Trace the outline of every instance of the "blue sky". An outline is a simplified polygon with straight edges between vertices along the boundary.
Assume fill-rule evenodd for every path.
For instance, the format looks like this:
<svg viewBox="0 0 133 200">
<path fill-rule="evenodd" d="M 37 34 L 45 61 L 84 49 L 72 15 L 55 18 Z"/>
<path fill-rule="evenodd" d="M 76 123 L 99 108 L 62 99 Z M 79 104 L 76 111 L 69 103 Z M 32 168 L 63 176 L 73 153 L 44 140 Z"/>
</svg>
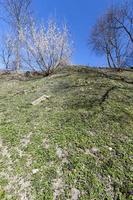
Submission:
<svg viewBox="0 0 133 200">
<path fill-rule="evenodd" d="M 109 6 L 116 3 L 119 3 L 123 0 L 33 0 L 33 9 L 35 17 L 39 20 L 43 20 L 46 21 L 49 17 L 54 16 L 56 16 L 56 20 L 60 23 L 65 21 L 68 24 L 71 35 L 74 42 L 74 50 L 72 62 L 74 64 L 81 64 L 95 66 L 106 66 L 106 62 L 105 58 L 95 54 L 92 50 L 90 50 L 87 44 L 87 42 L 91 28 L 95 23 L 99 16 L 102 15 Z M 0 35 L 3 34 L 4 30 L 6 30 L 6 26 L 0 21 L 1 30 L 0 31 Z"/>
<path fill-rule="evenodd" d="M 56 18 L 59 22 L 64 21 L 68 24 L 74 43 L 74 52 L 72 62 L 76 64 L 80 64 L 96 66 L 106 65 L 106 61 L 105 58 L 97 55 L 88 48 L 87 41 L 91 28 L 95 23 L 98 17 L 103 14 L 107 7 L 108 8 L 112 4 L 121 2 L 121 0 L 33 0 L 33 8 L 37 17 L 40 19 L 48 20 L 46 19 L 50 16 L 56 16 Z"/>
</svg>

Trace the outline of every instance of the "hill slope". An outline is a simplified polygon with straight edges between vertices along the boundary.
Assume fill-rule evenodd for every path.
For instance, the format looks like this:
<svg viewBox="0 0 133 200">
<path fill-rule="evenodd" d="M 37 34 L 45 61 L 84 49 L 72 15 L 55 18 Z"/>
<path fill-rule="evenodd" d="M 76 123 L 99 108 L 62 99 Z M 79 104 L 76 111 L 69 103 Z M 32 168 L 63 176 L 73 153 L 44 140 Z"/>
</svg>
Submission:
<svg viewBox="0 0 133 200">
<path fill-rule="evenodd" d="M 60 71 L 49 77 L 37 79 L 33 78 L 25 80 L 20 80 L 13 78 L 9 75 L 1 76 L 0 81 L 0 186 L 0 199 L 29 200 L 54 200 L 52 199 L 65 200 L 71 199 L 74 200 L 121 200 L 132 199 L 133 188 L 131 184 L 133 168 L 132 163 L 133 159 L 132 154 L 133 147 L 132 143 L 133 135 L 133 72 L 127 72 L 115 73 L 105 70 L 101 70 L 81 68 L 69 68 Z M 36 105 L 32 105 L 33 101 L 43 96 L 47 95 L 46 99 Z"/>
</svg>

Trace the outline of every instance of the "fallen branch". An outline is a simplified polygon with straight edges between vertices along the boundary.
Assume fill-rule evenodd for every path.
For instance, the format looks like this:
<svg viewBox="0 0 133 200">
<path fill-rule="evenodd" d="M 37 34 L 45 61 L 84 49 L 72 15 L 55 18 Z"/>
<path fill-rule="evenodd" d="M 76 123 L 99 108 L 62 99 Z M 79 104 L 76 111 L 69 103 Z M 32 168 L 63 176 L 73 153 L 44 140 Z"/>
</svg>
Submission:
<svg viewBox="0 0 133 200">
<path fill-rule="evenodd" d="M 44 95 L 42 96 L 34 101 L 33 100 L 32 105 L 37 105 L 43 101 L 50 98 L 49 96 Z"/>
</svg>

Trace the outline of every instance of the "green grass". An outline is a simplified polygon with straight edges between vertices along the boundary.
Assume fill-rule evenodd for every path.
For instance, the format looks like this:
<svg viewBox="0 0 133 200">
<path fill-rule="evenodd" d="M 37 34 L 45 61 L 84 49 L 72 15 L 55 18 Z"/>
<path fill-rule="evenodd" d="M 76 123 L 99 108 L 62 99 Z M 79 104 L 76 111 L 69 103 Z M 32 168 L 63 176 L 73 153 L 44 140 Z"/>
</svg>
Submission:
<svg viewBox="0 0 133 200">
<path fill-rule="evenodd" d="M 101 70 L 86 68 L 67 68 L 59 71 L 53 76 L 37 79 L 30 78 L 26 80 L 18 80 L 8 75 L 1 75 L 0 80 L 0 199 L 8 200 L 51 200 L 55 199 L 60 200 L 66 200 L 70 199 L 75 200 L 132 200 L 133 184 L 132 186 L 133 174 L 133 145 L 132 141 L 133 137 L 133 72 L 123 71 L 125 72 L 112 72 L 105 70 Z M 34 107 L 31 102 L 45 94 L 51 97 Z"/>
</svg>

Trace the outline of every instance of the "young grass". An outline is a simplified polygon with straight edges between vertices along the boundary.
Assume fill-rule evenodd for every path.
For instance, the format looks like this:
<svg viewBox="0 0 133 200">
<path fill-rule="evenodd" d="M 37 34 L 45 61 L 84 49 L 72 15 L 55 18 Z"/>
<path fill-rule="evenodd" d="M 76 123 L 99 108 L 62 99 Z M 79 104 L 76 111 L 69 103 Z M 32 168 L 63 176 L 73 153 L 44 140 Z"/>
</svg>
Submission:
<svg viewBox="0 0 133 200">
<path fill-rule="evenodd" d="M 67 68 L 57 72 L 57 74 L 52 76 L 38 79 L 20 80 L 14 79 L 9 75 L 0 77 L 0 199 L 23 200 L 51 200 L 55 199 L 64 200 L 95 200 L 131 200 L 133 191 L 132 179 L 133 177 L 133 154 L 133 146 L 132 142 L 133 136 L 133 79 L 132 72 L 123 72 L 115 74 L 106 70 L 101 70 L 86 68 Z M 35 105 L 31 105 L 33 101 L 44 95 L 51 97 Z M 120 79 L 121 75 L 124 79 Z"/>
</svg>

